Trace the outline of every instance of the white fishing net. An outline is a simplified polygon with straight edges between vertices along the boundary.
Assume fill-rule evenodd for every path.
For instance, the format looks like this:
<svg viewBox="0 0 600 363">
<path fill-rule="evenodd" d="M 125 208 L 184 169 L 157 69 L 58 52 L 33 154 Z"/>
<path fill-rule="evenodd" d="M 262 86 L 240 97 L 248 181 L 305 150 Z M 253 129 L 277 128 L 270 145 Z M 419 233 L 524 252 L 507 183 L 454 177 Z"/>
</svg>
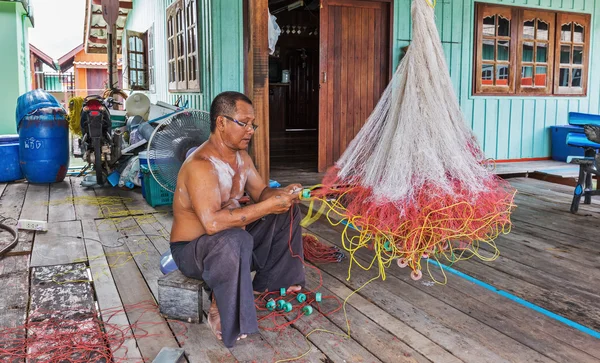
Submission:
<svg viewBox="0 0 600 363">
<path fill-rule="evenodd" d="M 482 165 L 483 155 L 463 117 L 451 80 L 439 35 L 435 24 L 433 8 L 424 0 L 412 0 L 413 38 L 406 54 L 367 122 L 351 143 L 336 165 L 339 169 L 338 177 L 351 183 L 356 183 L 372 189 L 374 198 L 390 201 L 405 202 L 413 197 L 420 188 L 427 186 L 452 194 L 457 181 L 466 189 L 476 193 L 484 188 L 483 179 L 489 176 L 487 169 Z"/>
</svg>

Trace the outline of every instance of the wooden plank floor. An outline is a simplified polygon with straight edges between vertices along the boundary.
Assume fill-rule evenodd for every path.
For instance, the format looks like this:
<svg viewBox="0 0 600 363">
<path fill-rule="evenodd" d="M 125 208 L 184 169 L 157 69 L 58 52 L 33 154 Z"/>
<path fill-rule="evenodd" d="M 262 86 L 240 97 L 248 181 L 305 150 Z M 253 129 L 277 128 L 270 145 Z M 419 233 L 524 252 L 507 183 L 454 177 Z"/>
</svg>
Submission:
<svg viewBox="0 0 600 363">
<path fill-rule="evenodd" d="M 527 178 L 509 179 L 518 190 L 512 232 L 497 239 L 500 257 L 491 263 L 472 260 L 460 262 L 451 267 L 470 278 L 446 272 L 447 284 L 434 284 L 427 272 L 421 281 L 413 281 L 406 270 L 393 265 L 388 269 L 386 281 L 375 280 L 350 297 L 352 293 L 376 275 L 376 271 L 364 271 L 354 267 L 348 280 L 348 261 L 307 268 L 307 288 L 317 288 L 321 279 L 323 284 L 318 291 L 345 303 L 346 312 L 306 315 L 281 331 L 262 330 L 228 350 L 215 338 L 206 324 L 191 324 L 166 320 L 157 312 L 157 280 L 161 275 L 158 259 L 170 247 L 167 240 L 173 218 L 168 207 L 150 208 L 137 191 L 80 188 L 77 178 L 49 186 L 20 183 L 0 184 L 0 217 L 50 220 L 48 232 L 20 232 L 20 243 L 0 262 L 0 361 L 24 362 L 13 356 L 2 356 L 2 348 L 15 342 L 10 337 L 23 337 L 31 290 L 31 270 L 37 266 L 87 264 L 98 309 L 105 323 L 123 332 L 122 345 L 112 340 L 110 345 L 115 357 L 133 362 L 152 360 L 163 347 L 184 347 L 188 362 L 273 362 L 305 355 L 297 361 L 313 362 L 600 362 L 600 237 L 600 198 L 595 198 L 591 205 L 582 205 L 577 216 L 568 212 L 573 188 Z M 306 229 L 327 244 L 340 245 L 340 229 L 321 219 Z M 314 184 L 319 175 L 306 171 L 302 181 L 306 185 Z M 355 254 L 360 262 L 367 263 L 372 257 L 367 250 Z M 330 298 L 322 304 L 323 311 L 330 311 L 339 303 Z M 431 267 L 432 278 L 444 280 L 439 268 Z M 543 314 L 540 309 L 560 315 L 561 321 Z M 483 246 L 480 253 L 491 257 L 493 249 Z M 284 184 L 294 176 L 283 174 L 277 180 Z M 7 234 L 0 234 L 0 250 L 8 240 Z M 486 283 L 510 295 L 503 295 L 486 288 Z M 519 298 L 535 305 L 536 309 L 518 303 Z M 287 323 L 282 316 L 277 323 Z M 349 325 L 350 337 L 345 336 Z"/>
</svg>

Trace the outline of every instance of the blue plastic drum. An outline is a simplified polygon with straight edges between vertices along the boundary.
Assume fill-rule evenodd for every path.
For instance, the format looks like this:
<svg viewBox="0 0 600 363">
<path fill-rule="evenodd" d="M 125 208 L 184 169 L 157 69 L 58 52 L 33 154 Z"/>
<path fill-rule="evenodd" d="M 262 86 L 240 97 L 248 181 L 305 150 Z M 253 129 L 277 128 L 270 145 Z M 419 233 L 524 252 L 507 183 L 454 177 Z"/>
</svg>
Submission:
<svg viewBox="0 0 600 363">
<path fill-rule="evenodd" d="M 9 182 L 24 178 L 19 163 L 19 135 L 0 135 L 0 182 Z"/>
<path fill-rule="evenodd" d="M 18 127 L 20 146 L 19 150 L 21 170 L 26 179 L 32 183 L 50 183 L 63 181 L 68 170 L 70 157 L 69 152 L 69 131 L 68 122 L 65 118 L 65 113 L 62 108 L 50 107 L 36 110 L 22 117 Z"/>
</svg>

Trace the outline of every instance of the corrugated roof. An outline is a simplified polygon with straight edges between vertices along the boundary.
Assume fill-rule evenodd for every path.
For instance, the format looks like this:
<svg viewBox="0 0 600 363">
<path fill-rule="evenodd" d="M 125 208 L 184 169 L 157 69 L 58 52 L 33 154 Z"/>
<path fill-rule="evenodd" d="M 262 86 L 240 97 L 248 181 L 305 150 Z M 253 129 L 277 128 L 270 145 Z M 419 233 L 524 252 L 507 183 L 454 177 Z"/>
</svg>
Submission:
<svg viewBox="0 0 600 363">
<path fill-rule="evenodd" d="M 108 62 L 88 61 L 74 61 L 73 64 L 79 66 L 85 66 L 100 67 L 104 67 L 108 66 Z M 118 57 L 117 62 L 117 66 L 121 66 L 122 64 L 122 59 Z"/>
<path fill-rule="evenodd" d="M 86 0 L 86 8 L 84 32 L 84 44 L 86 53 L 107 53 L 107 40 L 108 36 L 107 25 L 102 13 L 101 0 Z M 126 20 L 129 11 L 133 8 L 133 4 L 132 0 L 119 0 L 119 14 L 116 23 L 117 29 L 116 33 L 117 39 L 117 48 L 116 52 L 121 53 L 121 41 Z"/>
</svg>

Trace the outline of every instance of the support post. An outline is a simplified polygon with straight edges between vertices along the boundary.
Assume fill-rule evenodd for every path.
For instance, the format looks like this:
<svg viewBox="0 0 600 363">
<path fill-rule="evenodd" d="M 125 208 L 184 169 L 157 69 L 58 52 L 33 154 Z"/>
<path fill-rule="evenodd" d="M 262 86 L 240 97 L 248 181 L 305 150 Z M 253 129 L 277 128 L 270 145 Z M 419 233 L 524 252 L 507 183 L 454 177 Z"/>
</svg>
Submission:
<svg viewBox="0 0 600 363">
<path fill-rule="evenodd" d="M 247 52 L 246 79 L 245 78 L 246 93 L 252 101 L 254 106 L 256 121 L 260 126 L 255 134 L 250 152 L 254 159 L 254 162 L 261 177 L 268 183 L 270 167 L 269 156 L 269 105 L 268 64 L 269 60 L 268 39 L 268 0 L 245 0 L 248 5 L 249 17 L 249 23 L 246 29 L 248 44 Z"/>
</svg>

